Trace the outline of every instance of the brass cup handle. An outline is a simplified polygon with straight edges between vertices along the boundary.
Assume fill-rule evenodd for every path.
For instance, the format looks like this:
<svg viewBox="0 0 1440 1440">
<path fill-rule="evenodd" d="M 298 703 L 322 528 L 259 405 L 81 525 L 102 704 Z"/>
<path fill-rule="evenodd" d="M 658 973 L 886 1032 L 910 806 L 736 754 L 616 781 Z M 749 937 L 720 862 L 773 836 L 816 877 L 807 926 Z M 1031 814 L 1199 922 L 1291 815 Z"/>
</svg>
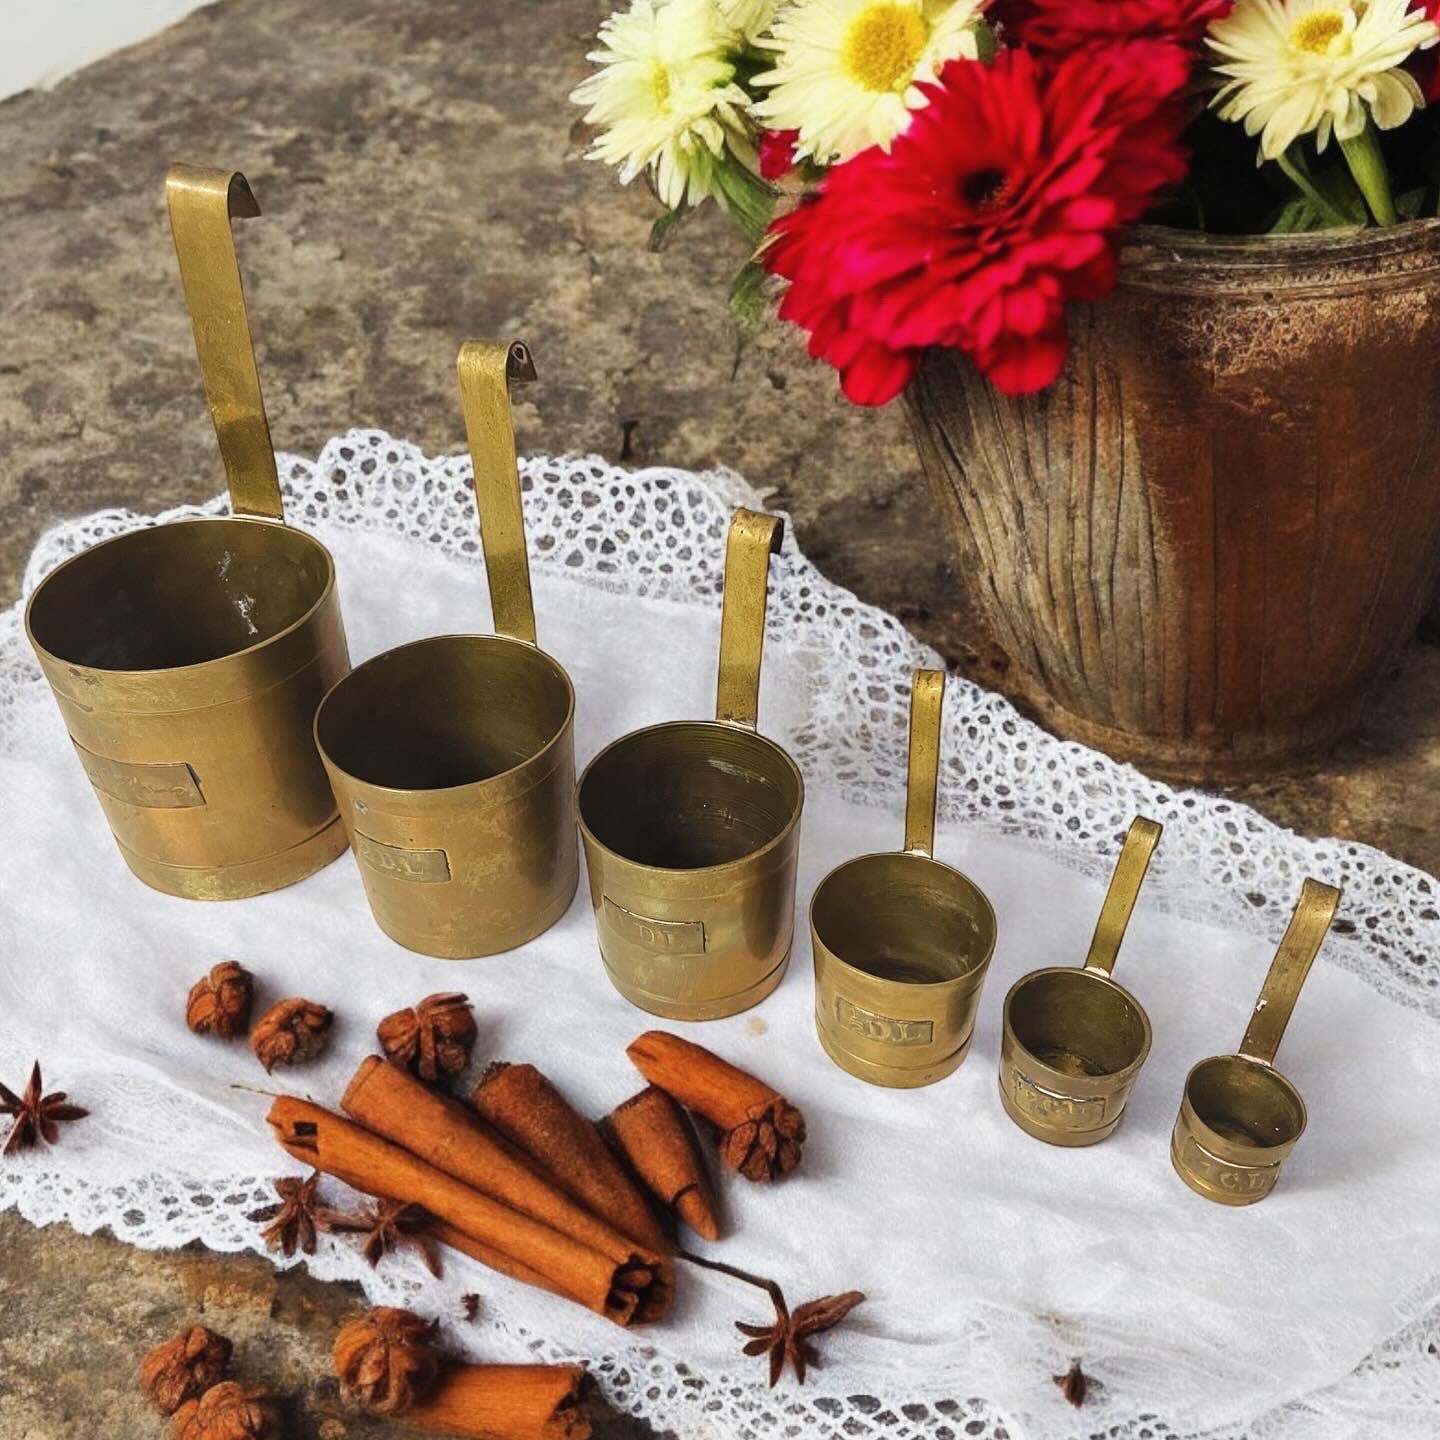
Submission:
<svg viewBox="0 0 1440 1440">
<path fill-rule="evenodd" d="M 945 687 L 945 673 L 937 670 L 916 670 L 912 678 L 904 846 L 905 852 L 927 857 L 933 856 L 938 789 L 942 713 Z"/>
<path fill-rule="evenodd" d="M 1332 922 L 1341 898 L 1341 890 L 1307 877 L 1298 902 L 1265 979 L 1238 1053 L 1246 1058 L 1268 1065 L 1272 1063 L 1307 975 Z"/>
<path fill-rule="evenodd" d="M 522 341 L 466 342 L 457 356 L 457 377 L 472 465 L 482 548 L 485 560 L 496 633 L 536 645 L 537 639 L 510 394 L 510 383 L 537 379 L 532 354 Z"/>
<path fill-rule="evenodd" d="M 233 514 L 284 522 L 283 505 L 275 459 L 252 342 L 232 228 L 233 219 L 257 217 L 261 210 L 243 174 L 220 169 L 174 164 L 166 175 L 167 209 L 204 386 L 226 474 Z"/>
<path fill-rule="evenodd" d="M 1159 823 L 1144 817 L 1138 817 L 1132 821 L 1109 885 L 1084 966 L 1085 971 L 1095 971 L 1108 976 L 1113 968 L 1153 854 L 1164 829 Z"/>
<path fill-rule="evenodd" d="M 769 557 L 780 549 L 784 528 L 781 518 L 739 507 L 732 518 L 727 541 L 715 719 L 754 731 L 758 722 L 758 701 L 767 605 Z"/>
</svg>

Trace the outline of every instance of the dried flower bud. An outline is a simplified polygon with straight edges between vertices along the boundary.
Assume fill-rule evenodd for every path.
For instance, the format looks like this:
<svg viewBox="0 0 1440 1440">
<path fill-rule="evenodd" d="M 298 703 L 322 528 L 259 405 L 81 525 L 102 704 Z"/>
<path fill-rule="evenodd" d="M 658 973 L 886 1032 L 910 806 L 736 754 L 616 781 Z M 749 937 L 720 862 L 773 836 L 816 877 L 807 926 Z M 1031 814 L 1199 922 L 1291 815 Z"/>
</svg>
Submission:
<svg viewBox="0 0 1440 1440">
<path fill-rule="evenodd" d="M 439 1356 L 431 1344 L 436 1327 L 408 1310 L 380 1307 L 342 1327 L 332 1353 L 343 1392 L 384 1413 L 400 1413 L 428 1395 L 439 1375 Z"/>
<path fill-rule="evenodd" d="M 250 1041 L 253 1051 L 268 1073 L 276 1066 L 303 1063 L 318 1056 L 327 1046 L 333 1019 L 332 1012 L 326 1007 L 301 998 L 281 1000 L 264 1013 L 255 1025 Z"/>
<path fill-rule="evenodd" d="M 245 968 L 233 961 L 225 961 L 214 966 L 207 976 L 192 986 L 187 1003 L 186 1018 L 189 1028 L 198 1035 L 212 1033 L 223 1039 L 230 1039 L 247 1031 L 253 1002 L 253 977 Z"/>
<path fill-rule="evenodd" d="M 412 1008 L 396 1012 L 382 1019 L 377 1028 L 377 1037 L 387 1058 L 431 1084 L 441 1077 L 460 1073 L 468 1065 L 477 1032 L 472 1008 L 465 994 L 451 992 L 428 996 Z"/>
<path fill-rule="evenodd" d="M 185 1402 L 200 1396 L 220 1379 L 230 1359 L 233 1347 L 227 1338 L 202 1326 L 193 1326 L 149 1351 L 142 1361 L 140 1376 L 141 1386 L 148 1400 L 164 1415 L 171 1415 Z"/>
<path fill-rule="evenodd" d="M 283 1428 L 279 1413 L 269 1392 L 262 1386 L 245 1385 L 227 1381 L 212 1386 L 197 1399 L 188 1400 L 175 1414 L 171 1425 L 170 1440 L 281 1440 Z"/>
</svg>

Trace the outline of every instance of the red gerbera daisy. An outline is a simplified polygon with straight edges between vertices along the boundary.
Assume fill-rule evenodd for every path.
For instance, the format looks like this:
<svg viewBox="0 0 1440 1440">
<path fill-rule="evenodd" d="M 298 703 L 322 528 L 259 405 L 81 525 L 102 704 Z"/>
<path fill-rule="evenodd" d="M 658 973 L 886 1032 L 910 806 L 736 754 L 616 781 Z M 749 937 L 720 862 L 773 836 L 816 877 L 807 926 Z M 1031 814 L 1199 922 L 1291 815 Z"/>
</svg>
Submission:
<svg viewBox="0 0 1440 1440">
<path fill-rule="evenodd" d="M 1110 43 L 1132 39 L 1153 39 L 1185 44 L 1197 44 L 1212 21 L 1229 15 L 1235 0 L 1004 0 L 990 15 L 1003 21 L 1008 31 L 1027 44 L 1046 51 L 1068 50 L 1097 42 Z"/>
<path fill-rule="evenodd" d="M 772 180 L 781 178 L 794 168 L 794 150 L 799 134 L 798 129 L 766 130 L 761 134 L 758 149 L 758 167 L 763 179 Z"/>
<path fill-rule="evenodd" d="M 1157 190 L 1182 178 L 1186 166 L 1176 138 L 1184 118 L 1171 98 L 1187 79 L 1188 57 L 1178 46 L 1142 41 L 1064 57 L 1042 71 L 1028 51 L 1002 51 L 990 65 L 952 61 L 888 154 L 875 147 L 832 169 L 813 200 L 776 222 L 763 263 L 790 282 L 779 313 L 811 332 L 809 351 L 839 368 L 846 396 L 858 403 L 883 405 L 905 387 L 925 347 L 962 348 L 1003 392 L 1024 393 L 1043 388 L 1057 377 L 1066 353 L 1065 302 L 1098 299 L 1114 285 L 1114 233 L 1147 210 Z"/>
</svg>

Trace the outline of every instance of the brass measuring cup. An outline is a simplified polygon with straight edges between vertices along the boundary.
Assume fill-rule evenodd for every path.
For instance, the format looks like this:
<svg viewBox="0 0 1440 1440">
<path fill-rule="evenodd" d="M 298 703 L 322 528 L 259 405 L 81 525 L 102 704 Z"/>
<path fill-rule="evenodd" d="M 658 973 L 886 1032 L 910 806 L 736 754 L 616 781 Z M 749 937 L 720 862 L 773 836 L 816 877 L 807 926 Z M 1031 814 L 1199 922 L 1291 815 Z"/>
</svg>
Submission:
<svg viewBox="0 0 1440 1440">
<path fill-rule="evenodd" d="M 574 690 L 564 669 L 538 648 L 508 385 L 536 378 L 532 358 L 524 344 L 469 343 L 458 352 L 457 375 L 474 473 L 476 499 L 496 635 L 441 635 L 400 646 L 360 664 L 325 697 L 314 718 L 315 738 L 335 792 L 375 920 L 386 934 L 408 949 L 444 959 L 476 958 L 515 948 L 548 929 L 566 910 L 578 884 L 578 855 L 574 819 Z"/>
<path fill-rule="evenodd" d="M 803 778 L 789 754 L 756 731 L 770 554 L 779 549 L 783 527 L 780 519 L 741 508 L 732 517 L 727 543 L 715 721 L 670 722 L 634 732 L 612 743 L 592 760 L 579 781 L 578 808 L 602 958 L 613 985 L 636 1006 L 669 1019 L 700 1020 L 729 1016 L 751 1007 L 771 992 L 783 976 L 792 945 L 795 874 L 803 796 Z"/>
<path fill-rule="evenodd" d="M 968 1054 L 982 987 L 996 941 L 996 918 L 988 899 L 968 877 L 933 857 L 944 684 L 944 672 L 918 669 L 912 679 L 904 850 L 861 856 L 834 868 L 815 891 L 810 908 L 816 993 L 815 1021 L 822 1047 L 841 1069 L 873 1084 L 910 1088 L 929 1084 L 953 1072 Z"/>
<path fill-rule="evenodd" d="M 1171 1161 L 1178 1175 L 1192 1190 L 1210 1200 L 1233 1206 L 1254 1204 L 1273 1191 L 1282 1166 L 1306 1127 L 1306 1108 L 1296 1088 L 1273 1067 L 1274 1058 L 1305 979 L 1335 915 L 1341 896 L 1337 888 L 1306 878 L 1300 898 L 1270 967 L 1237 1054 L 1202 1059 L 1188 1074 L 1171 1142 Z"/>
<path fill-rule="evenodd" d="M 1050 1144 L 1075 1147 L 1098 1143 L 1114 1131 L 1151 1044 L 1151 1023 L 1137 1000 L 1110 976 L 1162 826 L 1139 816 L 1131 824 L 1108 889 L 1085 962 L 1082 968 L 1052 967 L 1035 971 L 1015 982 L 1005 999 L 999 1075 L 1000 1093 L 1007 1114 L 1027 1133 Z"/>
<path fill-rule="evenodd" d="M 320 697 L 350 668 L 331 555 L 316 539 L 284 525 L 282 498 L 251 340 L 230 222 L 261 213 L 245 179 L 236 172 L 176 165 L 165 179 L 169 217 L 206 392 L 229 485 L 232 517 L 181 521 L 117 536 L 70 559 L 41 582 L 26 608 L 26 630 L 126 864 L 144 883 L 169 894 L 196 899 L 232 899 L 282 888 L 323 867 L 345 848 L 345 835 L 310 731 Z"/>
</svg>

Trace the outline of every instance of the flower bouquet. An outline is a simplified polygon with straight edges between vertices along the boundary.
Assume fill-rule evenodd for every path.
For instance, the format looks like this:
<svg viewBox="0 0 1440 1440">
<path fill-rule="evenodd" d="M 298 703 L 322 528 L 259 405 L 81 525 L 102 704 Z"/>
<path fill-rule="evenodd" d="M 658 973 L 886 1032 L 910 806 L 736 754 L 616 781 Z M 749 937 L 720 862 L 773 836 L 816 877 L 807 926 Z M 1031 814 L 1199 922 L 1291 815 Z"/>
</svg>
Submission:
<svg viewBox="0 0 1440 1440">
<path fill-rule="evenodd" d="M 1351 727 L 1412 628 L 1440 568 L 1440 442 L 1427 419 L 1440 397 L 1433 358 L 1440 334 L 1440 111 L 1425 106 L 1440 90 L 1438 0 L 635 0 L 601 25 L 593 72 L 573 91 L 596 135 L 591 154 L 650 184 L 662 207 L 654 242 L 709 200 L 739 223 L 753 249 L 730 297 L 741 319 L 755 321 L 771 293 L 855 403 L 881 406 L 904 391 L 921 453 L 998 638 L 1013 660 L 1014 691 L 1055 728 L 1170 774 L 1204 780 L 1266 771 L 1326 744 Z"/>
</svg>

